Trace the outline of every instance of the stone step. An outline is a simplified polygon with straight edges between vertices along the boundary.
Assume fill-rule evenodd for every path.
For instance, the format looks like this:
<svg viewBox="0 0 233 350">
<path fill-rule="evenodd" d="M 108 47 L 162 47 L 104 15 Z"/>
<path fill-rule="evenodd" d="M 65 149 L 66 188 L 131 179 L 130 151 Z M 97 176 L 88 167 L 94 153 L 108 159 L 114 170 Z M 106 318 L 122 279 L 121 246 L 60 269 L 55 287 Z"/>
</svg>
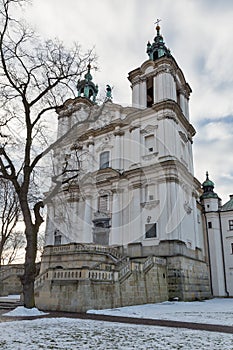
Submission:
<svg viewBox="0 0 233 350">
<path fill-rule="evenodd" d="M 22 306 L 23 304 L 22 302 L 18 301 L 0 301 L 0 309 L 10 309 L 12 310 L 19 306 Z"/>
</svg>

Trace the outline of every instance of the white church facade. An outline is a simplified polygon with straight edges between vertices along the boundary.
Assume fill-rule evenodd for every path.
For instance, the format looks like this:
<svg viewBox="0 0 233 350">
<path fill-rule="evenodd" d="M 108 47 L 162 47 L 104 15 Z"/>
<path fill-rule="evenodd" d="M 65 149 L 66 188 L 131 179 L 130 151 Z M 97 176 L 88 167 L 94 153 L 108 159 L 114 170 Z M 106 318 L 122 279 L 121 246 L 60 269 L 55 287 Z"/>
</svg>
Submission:
<svg viewBox="0 0 233 350">
<path fill-rule="evenodd" d="M 112 102 L 111 88 L 107 86 L 106 101 L 98 106 L 96 102 L 98 87 L 93 83 L 89 65 L 85 79 L 78 83 L 78 97 L 67 101 L 58 111 L 58 145 L 54 152 L 54 166 L 53 185 L 63 183 L 48 206 L 45 249 L 42 257 L 40 274 L 36 281 L 35 288 L 37 306 L 47 310 L 84 311 L 91 308 L 105 308 L 167 300 L 177 297 L 181 300 L 193 300 L 209 298 L 213 295 L 222 296 L 233 295 L 233 286 L 226 287 L 226 279 L 231 276 L 231 270 L 226 278 L 224 270 L 227 266 L 233 268 L 232 257 L 215 261 L 213 256 L 224 244 L 215 225 L 220 216 L 224 217 L 224 212 L 219 213 L 219 200 L 210 196 L 211 188 L 204 187 L 204 193 L 198 180 L 194 177 L 192 147 L 195 131 L 189 119 L 189 100 L 191 89 L 178 65 L 165 44 L 158 25 L 154 42 L 147 44 L 148 59 L 138 68 L 130 72 L 128 77 L 132 88 L 132 107 L 124 107 Z M 218 284 L 212 281 L 219 277 Z M 208 227 L 210 221 L 214 228 Z"/>
</svg>

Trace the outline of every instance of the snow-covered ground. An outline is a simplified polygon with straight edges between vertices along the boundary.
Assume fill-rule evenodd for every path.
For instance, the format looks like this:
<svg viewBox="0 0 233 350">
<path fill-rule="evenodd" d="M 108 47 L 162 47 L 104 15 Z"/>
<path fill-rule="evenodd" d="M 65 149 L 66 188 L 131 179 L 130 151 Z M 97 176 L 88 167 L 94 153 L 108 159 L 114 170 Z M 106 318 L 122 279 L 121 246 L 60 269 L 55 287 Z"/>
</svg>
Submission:
<svg viewBox="0 0 233 350">
<path fill-rule="evenodd" d="M 27 321 L 23 320 L 19 321 L 4 322 L 0 323 L 0 350 L 26 350 L 59 349 L 66 350 L 75 349 L 87 350 L 85 349 L 106 350 L 130 350 L 134 349 L 141 350 L 182 350 L 233 350 L 233 335 L 221 333 L 151 326 L 114 323 L 99 321 L 83 320 L 68 318 L 43 318 Z M 232 324 L 233 312 L 233 300 L 221 299 L 217 299 L 209 301 L 186 303 L 181 302 L 153 304 L 121 308 L 105 311 L 103 313 L 137 317 L 173 319 L 186 320 L 191 317 L 192 321 L 198 322 L 209 323 Z M 217 317 L 216 322 L 213 322 L 215 317 Z"/>
<path fill-rule="evenodd" d="M 15 309 L 4 314 L 3 315 L 3 316 L 18 317 L 34 317 L 46 315 L 49 313 L 46 313 L 35 308 L 28 309 L 22 306 L 19 306 L 15 308 Z"/>
<path fill-rule="evenodd" d="M 72 319 L 64 318 L 45 318 L 28 321 L 17 321 L 0 323 L 0 350 L 35 350 L 50 349 L 69 350 L 73 349 L 90 350 L 130 350 L 134 349 L 141 350 L 164 350 L 168 349 L 173 350 L 197 350 L 233 350 L 233 335 L 218 333 L 180 329 L 140 325 L 131 325 L 98 321 Z"/>
<path fill-rule="evenodd" d="M 139 305 L 112 309 L 100 310 L 89 310 L 88 313 L 102 314 L 107 315 L 143 318 L 160 319 L 167 320 L 184 321 L 198 323 L 205 323 L 221 325 L 233 325 L 233 299 L 215 299 L 198 302 L 165 302 L 153 304 Z"/>
</svg>

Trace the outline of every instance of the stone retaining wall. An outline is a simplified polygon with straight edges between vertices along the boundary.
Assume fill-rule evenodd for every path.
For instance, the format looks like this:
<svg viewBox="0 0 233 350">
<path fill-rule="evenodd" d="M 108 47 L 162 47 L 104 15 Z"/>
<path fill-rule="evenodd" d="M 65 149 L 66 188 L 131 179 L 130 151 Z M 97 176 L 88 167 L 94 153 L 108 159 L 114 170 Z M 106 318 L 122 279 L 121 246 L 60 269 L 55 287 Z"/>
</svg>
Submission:
<svg viewBox="0 0 233 350">
<path fill-rule="evenodd" d="M 160 302 L 168 299 L 166 264 L 154 264 L 147 272 L 142 269 L 133 269 L 120 280 L 110 281 L 86 279 L 73 280 L 65 279 L 61 280 L 45 279 L 43 285 L 36 289 L 36 303 L 37 307 L 46 310 L 59 310 L 71 312 L 84 312 L 90 309 L 98 309 L 111 308 L 130 305 Z"/>
</svg>

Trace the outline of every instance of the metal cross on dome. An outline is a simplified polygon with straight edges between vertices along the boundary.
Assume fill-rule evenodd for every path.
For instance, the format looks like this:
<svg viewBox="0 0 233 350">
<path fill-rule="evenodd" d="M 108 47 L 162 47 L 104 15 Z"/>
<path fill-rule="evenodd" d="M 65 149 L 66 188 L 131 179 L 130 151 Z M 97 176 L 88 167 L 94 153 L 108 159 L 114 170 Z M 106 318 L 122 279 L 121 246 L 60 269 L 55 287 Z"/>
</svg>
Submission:
<svg viewBox="0 0 233 350">
<path fill-rule="evenodd" d="M 161 19 L 156 19 L 158 20 L 154 23 L 157 25 L 159 25 L 159 22 L 161 22 Z"/>
</svg>

